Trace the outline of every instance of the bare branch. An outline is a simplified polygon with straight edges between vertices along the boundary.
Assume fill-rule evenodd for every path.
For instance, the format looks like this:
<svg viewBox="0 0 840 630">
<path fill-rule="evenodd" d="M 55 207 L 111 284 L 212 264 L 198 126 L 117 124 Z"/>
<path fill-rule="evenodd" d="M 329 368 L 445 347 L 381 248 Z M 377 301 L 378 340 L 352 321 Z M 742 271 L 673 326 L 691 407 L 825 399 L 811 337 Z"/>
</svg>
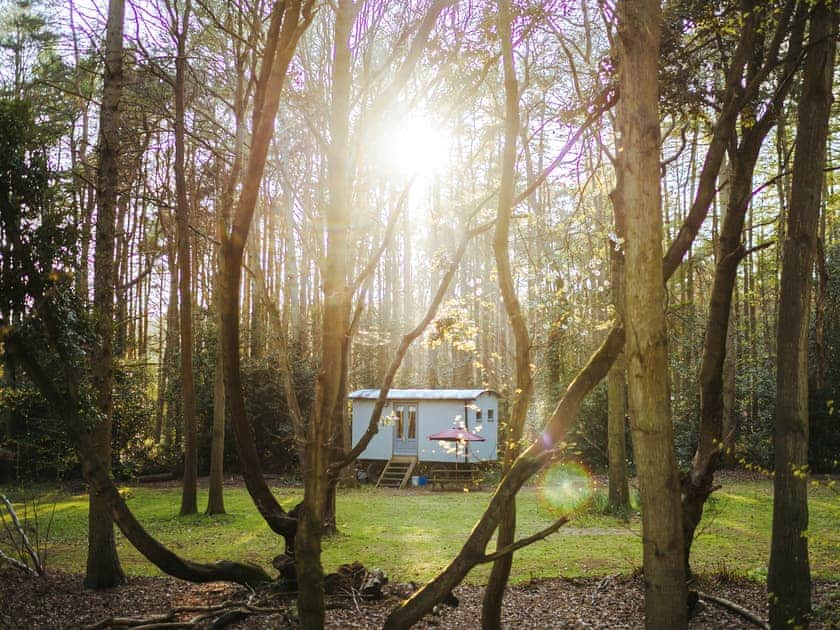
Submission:
<svg viewBox="0 0 840 630">
<path fill-rule="evenodd" d="M 403 337 L 386 374 L 372 413 L 367 429 L 357 444 L 342 458 L 331 465 L 329 471 L 330 475 L 335 475 L 343 468 L 355 460 L 365 449 L 371 440 L 378 432 L 379 421 L 386 402 L 388 392 L 405 355 L 411 345 L 425 330 L 434 317 L 440 304 L 447 292 L 452 279 L 460 264 L 469 242 L 475 237 L 490 230 L 495 222 L 489 222 L 467 232 L 462 240 L 452 260 L 424 317 L 418 325 Z"/>
<path fill-rule="evenodd" d="M 9 499 L 4 495 L 0 495 L 0 499 L 4 504 L 20 537 L 23 549 L 32 560 L 35 573 L 39 575 L 43 573 L 43 566 L 41 560 L 38 556 L 37 552 L 33 547 Z"/>
<path fill-rule="evenodd" d="M 491 554 L 484 555 L 476 562 L 480 564 L 491 562 L 508 555 L 522 548 L 544 539 L 557 531 L 570 520 L 568 516 L 563 516 L 548 527 L 532 535 L 515 542 Z"/>
</svg>

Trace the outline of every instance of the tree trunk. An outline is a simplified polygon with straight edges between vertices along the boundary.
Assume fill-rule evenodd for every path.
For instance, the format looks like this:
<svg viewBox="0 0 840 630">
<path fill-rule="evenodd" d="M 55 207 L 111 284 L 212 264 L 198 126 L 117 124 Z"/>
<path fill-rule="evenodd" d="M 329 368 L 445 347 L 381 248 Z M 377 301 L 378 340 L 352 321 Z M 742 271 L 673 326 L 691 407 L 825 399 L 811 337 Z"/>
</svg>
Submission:
<svg viewBox="0 0 840 630">
<path fill-rule="evenodd" d="M 508 422 L 504 432 L 503 474 L 510 470 L 521 449 L 521 440 L 533 389 L 530 350 L 531 344 L 526 322 L 516 293 L 510 260 L 510 223 L 513 206 L 516 169 L 516 141 L 520 131 L 519 112 L 519 91 L 515 71 L 511 30 L 511 8 L 509 0 L 500 0 L 497 25 L 501 41 L 505 94 L 505 127 L 500 186 L 493 248 L 498 274 L 498 281 L 508 319 L 514 334 L 515 350 L 516 388 Z M 482 612 L 482 628 L 496 629 L 501 627 L 501 611 L 504 592 L 512 565 L 512 554 L 505 554 L 494 562 L 483 599 Z M 514 542 L 516 527 L 516 510 L 515 499 L 505 505 L 500 519 L 496 547 L 498 551 Z"/>
<path fill-rule="evenodd" d="M 192 1 L 186 0 L 177 37 L 176 71 L 174 88 L 175 96 L 175 173 L 177 240 L 179 265 L 180 335 L 180 365 L 182 408 L 184 432 L 184 467 L 180 515 L 197 514 L 197 461 L 195 403 L 195 392 L 192 355 L 193 351 L 191 258 L 190 247 L 189 207 L 187 199 L 185 165 L 185 114 L 186 40 Z"/>
<path fill-rule="evenodd" d="M 97 174 L 97 193 L 98 210 L 95 249 L 94 311 L 98 342 L 92 358 L 92 374 L 98 409 L 102 417 L 92 430 L 91 443 L 106 478 L 110 475 L 113 396 L 113 357 L 115 233 L 116 209 L 119 185 L 120 121 L 120 102 L 123 78 L 123 40 L 124 0 L 110 0 L 106 37 L 106 63 L 100 121 L 100 137 L 99 166 Z M 125 578 L 116 552 L 113 523 L 107 499 L 100 490 L 92 486 L 90 493 L 89 520 L 89 538 L 85 586 L 92 588 L 110 587 L 123 582 Z"/>
<path fill-rule="evenodd" d="M 686 570 L 689 570 L 690 551 L 696 529 L 702 517 L 704 503 L 713 490 L 714 473 L 723 448 L 724 390 L 724 372 L 732 297 L 737 278 L 738 266 L 744 255 L 741 237 L 752 189 L 752 176 L 765 131 L 758 134 L 749 133 L 732 157 L 730 173 L 726 177 L 729 190 L 721 227 L 715 272 L 711 291 L 699 378 L 701 411 L 699 428 L 698 444 L 690 470 L 683 481 L 682 508 Z"/>
<path fill-rule="evenodd" d="M 631 2 L 624 0 L 618 4 L 618 67 L 621 98 L 618 107 L 620 185 L 617 193 L 627 216 L 626 277 L 627 374 L 633 444 L 641 494 L 643 521 L 643 555 L 645 582 L 645 615 L 647 628 L 687 628 L 687 595 L 683 558 L 680 496 L 670 412 L 667 337 L 664 312 L 665 298 L 661 256 L 662 226 L 659 173 L 659 120 L 657 71 L 661 15 L 658 1 Z"/>
<path fill-rule="evenodd" d="M 609 494 L 608 501 L 610 510 L 614 513 L 626 517 L 629 511 L 629 491 L 627 471 L 626 420 L 627 415 L 626 368 L 623 352 L 616 360 L 608 374 L 608 450 Z"/>
<path fill-rule="evenodd" d="M 301 627 L 307 630 L 323 627 L 325 614 L 321 557 L 321 545 L 330 481 L 326 472 L 331 460 L 333 442 L 337 434 L 336 412 L 344 400 L 343 374 L 348 341 L 350 306 L 350 289 L 347 284 L 348 268 L 349 191 L 348 148 L 350 94 L 350 36 L 358 9 L 351 0 L 340 0 L 336 9 L 331 90 L 330 131 L 331 140 L 328 151 L 328 174 L 329 202 L 326 208 L 326 254 L 323 266 L 323 308 L 320 339 L 320 363 L 316 380 L 314 407 L 307 430 L 301 462 L 304 473 L 304 499 L 299 515 L 299 523 L 295 549 L 299 580 L 298 605 Z"/>
<path fill-rule="evenodd" d="M 750 205 L 754 172 L 762 144 L 775 119 L 775 111 L 780 108 L 791 81 L 784 81 L 774 92 L 773 101 L 757 121 L 752 111 L 747 113 L 753 123 L 745 127 L 740 143 L 732 142 L 730 169 L 722 177 L 726 184 L 722 198 L 725 202 L 706 326 L 699 379 L 701 404 L 698 443 L 691 467 L 682 484 L 683 534 L 686 568 L 689 572 L 690 551 L 696 529 L 700 522 L 705 501 L 714 488 L 713 479 L 721 454 L 725 449 L 724 418 L 724 374 L 733 291 L 737 282 L 738 266 L 746 252 L 741 242 L 744 225 Z M 801 43 L 805 14 L 800 11 L 794 20 L 789 45 L 791 51 L 798 51 Z M 793 72 L 793 62 L 789 61 L 785 68 L 786 72 Z M 762 54 L 775 55 L 773 51 L 760 50 Z"/>
<path fill-rule="evenodd" d="M 608 398 L 608 416 L 607 439 L 609 482 L 609 507 L 616 514 L 627 515 L 629 511 L 629 491 L 627 471 L 626 423 L 627 411 L 626 359 L 623 352 L 615 361 L 607 376 Z M 625 295 L 625 266 L 623 240 L 626 236 L 626 213 L 619 195 L 613 194 L 614 221 L 618 242 L 609 241 L 613 304 L 619 318 L 623 319 Z M 623 173 L 617 173 L 618 181 L 623 177 Z"/>
<path fill-rule="evenodd" d="M 223 365 L 223 354 L 220 342 L 216 350 L 216 360 L 214 376 L 212 434 L 209 480 L 209 492 L 206 513 L 210 515 L 225 513 L 223 492 L 224 472 L 224 457 L 225 423 L 226 412 L 225 399 Z M 217 296 L 219 291 L 217 287 Z"/>
<path fill-rule="evenodd" d="M 811 607 L 810 602 L 811 583 L 808 553 L 808 503 L 807 499 L 808 465 L 808 336 L 811 284 L 822 190 L 829 119 L 832 101 L 832 85 L 838 18 L 840 6 L 837 0 L 815 3 L 811 9 L 809 43 L 804 64 L 802 92 L 798 108 L 798 128 L 792 178 L 791 196 L 782 262 L 777 343 L 776 409 L 773 525 L 768 580 L 771 628 L 807 627 Z"/>
<path fill-rule="evenodd" d="M 298 525 L 296 519 L 288 515 L 273 495 L 264 478 L 252 430 L 246 413 L 241 379 L 239 310 L 243 254 L 255 209 L 285 77 L 298 41 L 312 18 L 312 0 L 279 3 L 273 6 L 255 93 L 253 132 L 244 176 L 229 235 L 222 239 L 222 267 L 220 277 L 222 292 L 220 311 L 221 322 L 220 341 L 222 345 L 225 392 L 245 483 L 258 511 L 272 530 L 284 537 L 287 553 L 293 553 L 295 533 Z M 225 207 L 223 215 L 229 215 L 229 209 Z"/>
<path fill-rule="evenodd" d="M 722 433 L 722 444 L 723 448 L 721 466 L 725 468 L 735 467 L 736 459 L 734 452 L 734 446 L 739 425 L 739 421 L 736 408 L 736 379 L 738 363 L 736 358 L 737 354 L 737 333 L 738 321 L 736 309 L 731 307 L 726 342 L 726 355 L 723 367 L 723 385 L 722 400 L 723 404 Z M 737 301 L 737 292 L 733 297 L 733 306 Z"/>
<path fill-rule="evenodd" d="M 176 419 L 176 411 L 181 407 L 173 395 L 172 384 L 177 374 L 176 355 L 180 354 L 179 310 L 178 305 L 179 286 L 177 252 L 177 245 L 174 239 L 174 225 L 167 236 L 167 256 L 169 275 L 169 292 L 166 316 L 166 326 L 165 349 L 161 369 L 164 373 L 161 378 L 162 390 L 158 392 L 162 426 L 160 442 L 169 446 L 177 444 L 175 427 Z"/>
</svg>

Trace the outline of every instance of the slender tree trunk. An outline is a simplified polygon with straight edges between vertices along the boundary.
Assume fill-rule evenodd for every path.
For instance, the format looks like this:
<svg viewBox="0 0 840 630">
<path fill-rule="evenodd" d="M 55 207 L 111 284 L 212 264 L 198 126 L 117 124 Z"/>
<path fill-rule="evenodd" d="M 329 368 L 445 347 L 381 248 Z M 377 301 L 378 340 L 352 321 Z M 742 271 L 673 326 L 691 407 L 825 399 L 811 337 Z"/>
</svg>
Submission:
<svg viewBox="0 0 840 630">
<path fill-rule="evenodd" d="M 177 444 L 175 425 L 176 421 L 176 413 L 180 406 L 172 394 L 172 384 L 177 375 L 176 355 L 180 354 L 179 310 L 178 305 L 179 286 L 177 246 L 170 231 L 167 242 L 169 278 L 169 292 L 166 316 L 166 345 L 161 368 L 164 372 L 162 380 L 162 389 L 159 393 L 159 406 L 162 416 L 162 426 L 161 443 L 171 446 Z"/>
<path fill-rule="evenodd" d="M 224 355 L 221 343 L 217 343 L 214 379 L 212 431 L 208 502 L 206 511 L 209 515 L 225 513 L 223 492 L 224 470 L 224 452 L 226 405 L 223 366 Z M 217 311 L 220 307 L 221 289 L 218 284 L 215 291 Z"/>
<path fill-rule="evenodd" d="M 817 274 L 818 282 L 815 303 L 814 332 L 814 343 L 816 358 L 814 386 L 817 391 L 821 391 L 826 387 L 827 352 L 825 335 L 828 285 L 830 278 L 826 267 L 825 244 L 825 215 L 823 215 L 822 227 L 822 234 L 817 241 Z"/>
<path fill-rule="evenodd" d="M 608 431 L 609 507 L 612 512 L 619 515 L 627 515 L 630 507 L 627 468 L 626 422 L 627 415 L 626 364 L 623 352 L 616 360 L 607 377 L 608 397 Z"/>
<path fill-rule="evenodd" d="M 734 445 L 739 426 L 738 418 L 735 406 L 736 402 L 737 350 L 737 330 L 738 324 L 737 309 L 733 307 L 737 301 L 737 291 L 733 297 L 726 339 L 726 355 L 723 366 L 722 419 L 722 455 L 721 467 L 726 468 L 735 466 Z"/>
<path fill-rule="evenodd" d="M 808 503 L 807 498 L 808 464 L 808 337 L 811 284 L 822 190 L 829 119 L 832 101 L 832 81 L 840 3 L 836 0 L 815 3 L 811 9 L 809 43 L 804 64 L 802 92 L 798 108 L 798 126 L 789 211 L 782 263 L 777 346 L 776 410 L 773 527 L 768 578 L 771 628 L 807 627 L 811 606 L 810 600 L 811 582 L 808 552 Z"/>
<path fill-rule="evenodd" d="M 180 514 L 184 515 L 197 513 L 197 470 L 195 396 L 192 355 L 193 351 L 191 255 L 190 246 L 189 209 L 185 168 L 185 112 L 186 42 L 191 6 L 190 0 L 186 0 L 176 36 L 177 41 L 176 73 L 174 86 L 175 98 L 175 174 L 177 241 L 179 265 L 180 335 L 180 367 L 184 437 L 184 470 Z"/>
<path fill-rule="evenodd" d="M 245 484 L 259 512 L 271 529 L 285 538 L 286 553 L 293 554 L 297 520 L 286 513 L 272 493 L 262 474 L 259 456 L 245 407 L 240 370 L 240 330 L 239 321 L 241 274 L 244 250 L 255 209 L 285 77 L 298 41 L 312 19 L 313 0 L 290 0 L 286 3 L 273 5 L 256 86 L 251 144 L 230 233 L 222 239 L 222 269 L 220 275 L 222 294 L 220 313 L 221 322 L 220 341 L 222 345 L 225 393 Z M 225 207 L 223 215 L 228 216 L 230 208 Z"/>
<path fill-rule="evenodd" d="M 509 0 L 499 0 L 497 26 L 502 48 L 502 59 L 505 89 L 505 127 L 500 188 L 493 248 L 498 272 L 498 283 L 515 341 L 516 387 L 508 422 L 504 432 L 503 474 L 509 471 L 520 452 L 522 435 L 533 388 L 530 352 L 530 339 L 525 318 L 517 297 L 510 262 L 510 221 L 513 205 L 516 168 L 516 140 L 519 134 L 519 91 L 515 71 L 511 30 L 511 8 Z M 482 628 L 496 629 L 501 627 L 501 611 L 504 593 L 512 565 L 512 554 L 506 554 L 494 562 L 483 599 L 482 612 Z M 500 521 L 496 545 L 497 549 L 503 549 L 514 542 L 516 527 L 516 505 L 513 499 L 504 508 Z"/>
<path fill-rule="evenodd" d="M 775 119 L 775 112 L 781 105 L 791 82 L 786 81 L 775 90 L 772 103 L 758 119 L 751 115 L 752 124 L 745 126 L 740 143 L 732 143 L 730 169 L 724 175 L 726 187 L 721 198 L 725 202 L 719 240 L 702 355 L 700 374 L 701 413 L 697 448 L 688 474 L 683 478 L 682 492 L 683 523 L 686 569 L 690 571 L 689 564 L 691 547 L 695 531 L 701 520 L 705 501 L 714 488 L 713 481 L 718 462 L 726 447 L 724 428 L 724 377 L 732 298 L 738 275 L 738 265 L 747 253 L 741 243 L 744 224 L 751 204 L 753 176 L 762 144 Z M 800 49 L 806 14 L 801 10 L 795 14 L 789 42 L 792 57 Z M 785 68 L 787 73 L 793 72 L 793 61 L 788 61 Z"/>
<path fill-rule="evenodd" d="M 627 411 L 626 360 L 623 352 L 616 360 L 607 376 L 608 398 L 608 435 L 609 507 L 615 514 L 628 515 L 629 507 L 629 491 L 627 469 L 626 425 Z M 609 244 L 610 254 L 613 304 L 619 317 L 623 319 L 625 295 L 625 270 L 623 245 L 611 240 Z M 613 194 L 613 201 L 615 228 L 618 238 L 624 240 L 626 233 L 625 209 L 621 206 L 622 201 L 618 194 Z M 619 182 L 623 174 L 619 173 Z"/>
<path fill-rule="evenodd" d="M 320 339 L 320 364 L 316 380 L 314 405 L 307 432 L 301 462 L 304 473 L 304 499 L 299 515 L 295 550 L 299 581 L 298 605 L 301 627 L 307 630 L 320 628 L 324 625 L 323 568 L 321 562 L 321 543 L 324 521 L 327 514 L 329 479 L 326 471 L 330 463 L 337 426 L 336 412 L 344 398 L 343 377 L 349 330 L 350 290 L 347 284 L 348 264 L 347 238 L 349 225 L 348 156 L 350 89 L 350 35 L 358 10 L 351 0 L 339 0 L 335 16 L 330 122 L 331 141 L 328 153 L 329 202 L 326 209 L 327 246 L 323 275 L 323 310 Z"/>
<path fill-rule="evenodd" d="M 738 266 L 744 255 L 741 237 L 752 189 L 752 176 L 765 131 L 755 134 L 749 133 L 733 156 L 730 173 L 725 177 L 729 190 L 721 227 L 716 264 L 710 299 L 699 379 L 700 383 L 701 412 L 698 443 L 690 470 L 683 481 L 682 507 L 686 570 L 689 570 L 690 551 L 696 529 L 701 519 L 706 498 L 714 491 L 713 480 L 717 463 L 724 448 L 723 436 L 724 406 L 724 372 L 732 297 L 737 278 Z"/>
<path fill-rule="evenodd" d="M 94 427 L 91 442 L 105 475 L 110 475 L 113 397 L 113 358 L 114 312 L 115 218 L 119 184 L 120 122 L 120 102 L 123 78 L 123 40 L 124 0 L 110 0 L 106 37 L 106 59 L 103 95 L 100 118 L 100 146 L 97 179 L 97 193 L 98 210 L 95 249 L 94 310 L 98 341 L 92 361 L 93 380 L 101 419 Z M 113 521 L 107 500 L 96 487 L 92 485 L 90 493 L 89 520 L 89 537 L 85 586 L 92 588 L 111 587 L 124 581 L 125 577 L 121 568 L 115 545 Z"/>
<path fill-rule="evenodd" d="M 623 173 L 617 193 L 627 214 L 626 280 L 627 371 L 633 443 L 642 500 L 646 628 L 687 628 L 687 593 L 683 558 L 680 496 L 670 412 L 667 338 L 664 312 L 665 298 L 661 256 L 662 226 L 659 173 L 659 121 L 657 71 L 661 14 L 658 0 L 631 2 L 624 0 L 618 3 L 619 81 L 621 96 L 618 106 L 618 120 L 620 136 L 619 167 Z"/>
</svg>

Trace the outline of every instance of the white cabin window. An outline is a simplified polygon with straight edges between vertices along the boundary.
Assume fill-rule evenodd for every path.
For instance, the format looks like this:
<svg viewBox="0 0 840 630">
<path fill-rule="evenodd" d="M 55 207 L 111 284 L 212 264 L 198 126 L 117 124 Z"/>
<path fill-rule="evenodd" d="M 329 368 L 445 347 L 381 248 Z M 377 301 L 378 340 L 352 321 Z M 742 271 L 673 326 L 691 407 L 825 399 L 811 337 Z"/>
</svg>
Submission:
<svg viewBox="0 0 840 630">
<path fill-rule="evenodd" d="M 476 419 L 476 423 L 480 423 L 480 422 L 482 419 L 482 411 L 481 409 L 477 409 L 475 419 Z"/>
<path fill-rule="evenodd" d="M 493 422 L 494 420 L 494 409 L 488 409 L 487 412 L 487 421 L 489 422 Z"/>
</svg>

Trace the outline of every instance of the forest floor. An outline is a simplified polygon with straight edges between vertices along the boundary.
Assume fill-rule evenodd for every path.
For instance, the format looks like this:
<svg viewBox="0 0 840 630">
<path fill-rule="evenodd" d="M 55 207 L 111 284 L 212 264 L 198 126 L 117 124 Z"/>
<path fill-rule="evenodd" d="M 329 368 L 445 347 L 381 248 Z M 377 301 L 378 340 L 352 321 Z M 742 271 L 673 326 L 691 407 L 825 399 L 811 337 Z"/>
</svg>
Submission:
<svg viewBox="0 0 840 630">
<path fill-rule="evenodd" d="M 80 574 L 52 573 L 39 578 L 25 578 L 20 573 L 0 572 L 0 628 L 30 629 L 81 628 L 117 616 L 150 619 L 175 607 L 209 607 L 233 600 L 244 601 L 254 594 L 234 585 L 218 583 L 196 585 L 164 577 L 131 577 L 124 586 L 95 592 L 82 588 Z M 643 628 L 643 583 L 639 575 L 613 575 L 600 578 L 566 578 L 538 579 L 509 587 L 503 607 L 503 625 L 510 628 Z M 334 601 L 327 615 L 327 628 L 380 628 L 389 611 L 411 592 L 411 585 L 394 584 L 385 586 L 385 599 L 367 603 L 350 599 Z M 693 587 L 705 594 L 726 598 L 767 619 L 765 586 L 743 577 L 719 575 L 700 579 Z M 460 601 L 457 607 L 442 606 L 435 614 L 427 615 L 416 628 L 479 628 L 483 586 L 461 585 L 453 592 Z M 815 583 L 814 596 L 815 619 L 811 628 L 840 628 L 840 582 L 819 582 Z M 690 628 L 756 628 L 753 623 L 702 597 L 690 621 Z M 277 612 L 250 616 L 226 627 L 245 629 L 272 628 L 295 628 L 292 601 L 261 597 L 258 604 L 277 607 Z M 192 612 L 178 618 L 185 621 L 200 613 Z"/>
</svg>

